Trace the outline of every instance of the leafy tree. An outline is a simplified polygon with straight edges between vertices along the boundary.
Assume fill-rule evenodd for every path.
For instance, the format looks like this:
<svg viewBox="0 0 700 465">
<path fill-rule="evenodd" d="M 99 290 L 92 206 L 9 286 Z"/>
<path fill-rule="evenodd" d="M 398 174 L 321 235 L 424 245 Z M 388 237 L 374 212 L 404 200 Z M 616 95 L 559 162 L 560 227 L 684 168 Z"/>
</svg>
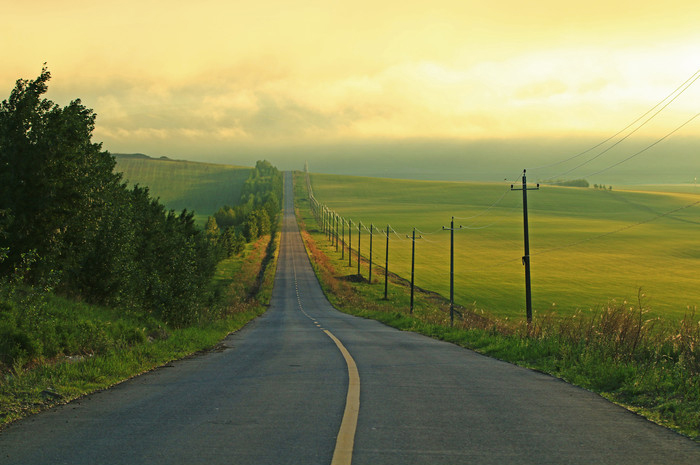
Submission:
<svg viewBox="0 0 700 465">
<path fill-rule="evenodd" d="M 255 217 L 251 215 L 243 224 L 243 234 L 248 242 L 252 242 L 256 240 L 259 236 L 258 222 L 257 222 Z"/>
<path fill-rule="evenodd" d="M 62 108 L 41 96 L 46 92 L 51 73 L 44 67 L 40 76 L 34 81 L 18 80 L 9 98 L 0 104 L 0 209 L 8 211 L 10 219 L 2 245 L 11 249 L 5 266 L 13 266 L 23 252 L 34 249 L 43 260 L 43 265 L 34 269 L 39 272 L 46 272 L 46 264 L 53 264 L 67 273 L 65 279 L 72 279 L 87 252 L 85 243 L 93 240 L 108 207 L 104 193 L 118 188 L 120 176 L 112 172 L 116 162 L 108 153 L 101 150 L 101 144 L 92 143 L 91 136 L 95 123 L 95 114 L 81 104 L 79 99 Z"/>
<path fill-rule="evenodd" d="M 0 272 L 11 275 L 28 255 L 41 258 L 32 267 L 28 279 L 35 282 L 61 273 L 61 290 L 96 302 L 122 305 L 157 312 L 173 325 L 184 325 L 195 321 L 201 312 L 209 281 L 214 272 L 218 253 L 211 239 L 219 230 L 213 217 L 208 235 L 195 226 L 193 213 L 184 211 L 178 215 L 150 197 L 148 189 L 137 186 L 129 189 L 113 171 L 115 164 L 114 158 L 91 141 L 96 115 L 77 100 L 62 108 L 41 96 L 46 92 L 50 74 L 45 67 L 36 81 L 19 80 L 9 98 L 0 104 L 0 250 L 6 259 L 0 261 Z"/>
<path fill-rule="evenodd" d="M 215 213 L 214 217 L 221 228 L 227 230 L 233 228 L 242 233 L 246 241 L 251 242 L 263 235 L 272 233 L 276 227 L 281 204 L 283 185 L 282 174 L 272 165 L 266 161 L 258 161 L 243 187 L 239 204 L 233 207 L 225 206 Z M 231 237 L 223 240 L 229 244 Z"/>
<path fill-rule="evenodd" d="M 229 206 L 223 206 L 214 214 L 214 218 L 221 229 L 226 229 L 237 224 L 237 213 L 235 209 Z"/>
</svg>

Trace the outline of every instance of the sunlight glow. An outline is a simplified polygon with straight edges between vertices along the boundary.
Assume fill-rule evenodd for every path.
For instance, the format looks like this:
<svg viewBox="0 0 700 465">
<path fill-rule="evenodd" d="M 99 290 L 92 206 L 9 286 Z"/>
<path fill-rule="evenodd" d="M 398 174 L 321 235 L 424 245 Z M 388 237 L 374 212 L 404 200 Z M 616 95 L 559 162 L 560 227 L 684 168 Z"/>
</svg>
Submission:
<svg viewBox="0 0 700 465">
<path fill-rule="evenodd" d="M 145 148 L 171 142 L 175 150 L 179 140 L 199 140 L 203 147 L 221 142 L 301 143 L 370 137 L 396 139 L 422 137 L 468 139 L 605 134 L 620 128 L 649 109 L 700 68 L 700 37 L 693 20 L 700 11 L 697 2 L 671 0 L 661 7 L 624 1 L 575 3 L 539 2 L 537 7 L 511 1 L 483 2 L 439 0 L 426 6 L 393 2 L 326 2 L 307 0 L 292 4 L 273 0 L 250 2 L 209 0 L 201 2 L 89 2 L 73 0 L 66 2 L 37 1 L 30 5 L 6 4 L 5 25 L 0 34 L 3 44 L 0 82 L 6 96 L 17 78 L 34 78 L 45 61 L 53 75 L 49 97 L 62 104 L 78 96 L 99 115 L 97 132 L 111 150 L 119 151 L 129 137 L 142 139 Z M 647 137 L 659 136 L 699 110 L 700 84 L 696 84 L 666 110 L 663 118 L 646 130 Z M 700 136 L 700 123 L 695 122 L 682 130 L 685 135 Z"/>
</svg>

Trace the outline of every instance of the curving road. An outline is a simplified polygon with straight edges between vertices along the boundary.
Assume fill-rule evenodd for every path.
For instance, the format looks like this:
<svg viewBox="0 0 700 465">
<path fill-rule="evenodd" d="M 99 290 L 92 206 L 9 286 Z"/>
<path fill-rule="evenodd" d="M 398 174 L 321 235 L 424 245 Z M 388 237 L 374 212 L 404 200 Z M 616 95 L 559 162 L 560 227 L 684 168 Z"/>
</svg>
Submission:
<svg viewBox="0 0 700 465">
<path fill-rule="evenodd" d="M 355 318 L 335 311 L 324 297 L 309 264 L 293 214 L 290 174 L 286 178 L 283 234 L 272 302 L 267 313 L 224 341 L 225 350 L 182 360 L 107 390 L 16 423 L 0 433 L 0 464 L 339 464 L 495 464 L 700 464 L 700 446 L 610 403 L 596 395 L 552 378 L 412 333 L 399 332 L 374 321 Z"/>
</svg>

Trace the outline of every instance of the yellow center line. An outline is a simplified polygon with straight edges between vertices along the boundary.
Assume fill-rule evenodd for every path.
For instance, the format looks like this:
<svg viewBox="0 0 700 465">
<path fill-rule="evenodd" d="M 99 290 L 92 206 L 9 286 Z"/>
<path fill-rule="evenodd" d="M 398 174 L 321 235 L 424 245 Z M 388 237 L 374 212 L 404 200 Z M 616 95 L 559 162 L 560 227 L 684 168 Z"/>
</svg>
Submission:
<svg viewBox="0 0 700 465">
<path fill-rule="evenodd" d="M 351 464 L 360 403 L 360 380 L 359 375 L 355 361 L 342 343 L 329 330 L 323 330 L 334 342 L 342 354 L 346 362 L 348 368 L 349 382 L 347 395 L 345 409 L 332 460 L 331 465 L 349 465 Z"/>
<path fill-rule="evenodd" d="M 339 432 L 336 441 L 336 445 L 332 460 L 331 465 L 350 465 L 352 461 L 354 442 L 358 418 L 360 402 L 360 381 L 359 374 L 356 363 L 348 351 L 339 339 L 334 336 L 330 331 L 323 329 L 321 325 L 304 310 L 298 284 L 296 270 L 296 262 L 292 253 L 292 261 L 294 281 L 299 310 L 334 341 L 344 358 L 348 369 L 349 382 L 345 408 Z"/>
</svg>

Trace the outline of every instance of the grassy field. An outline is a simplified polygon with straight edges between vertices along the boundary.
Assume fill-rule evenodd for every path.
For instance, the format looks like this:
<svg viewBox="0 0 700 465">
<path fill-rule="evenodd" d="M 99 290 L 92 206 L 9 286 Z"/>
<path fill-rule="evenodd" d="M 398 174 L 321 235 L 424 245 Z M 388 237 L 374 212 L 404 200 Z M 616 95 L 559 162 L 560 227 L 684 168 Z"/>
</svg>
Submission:
<svg viewBox="0 0 700 465">
<path fill-rule="evenodd" d="M 681 193 L 700 194 L 700 190 L 696 183 L 680 183 L 676 184 L 649 184 L 643 185 L 621 186 L 619 187 L 625 191 L 640 192 L 660 192 Z"/>
<path fill-rule="evenodd" d="M 322 232 L 309 207 L 303 174 L 298 174 L 295 185 L 297 216 L 309 257 L 329 301 L 341 311 L 366 318 L 372 318 L 399 329 L 416 332 L 462 346 L 496 358 L 550 374 L 597 393 L 660 424 L 669 427 L 700 441 L 700 327 L 692 316 L 674 321 L 645 320 L 639 307 L 631 304 L 611 303 L 595 311 L 548 317 L 537 317 L 529 324 L 521 320 L 501 318 L 464 308 L 452 324 L 449 317 L 449 301 L 433 292 L 417 290 L 415 294 L 414 311 L 409 313 L 409 286 L 405 280 L 390 274 L 387 299 L 383 298 L 384 286 L 357 279 L 344 279 L 348 273 L 347 262 Z"/>
<path fill-rule="evenodd" d="M 543 186 L 540 190 L 528 192 L 532 273 L 533 304 L 536 314 L 560 313 L 565 314 L 604 306 L 611 300 L 636 302 L 640 287 L 652 315 L 677 320 L 700 303 L 697 269 L 700 264 L 700 204 L 663 216 L 658 216 L 700 200 L 700 195 L 693 193 L 619 191 Z M 390 233 L 390 270 L 406 278 L 410 277 L 411 242 L 407 237 L 415 226 L 420 237 L 416 244 L 416 286 L 449 295 L 449 232 L 441 231 L 455 216 L 455 225 L 466 228 L 455 233 L 455 301 L 462 305 L 486 311 L 500 317 L 521 318 L 524 314 L 524 291 L 522 193 L 510 191 L 510 183 L 472 183 L 413 181 L 314 174 L 311 178 L 316 200 L 357 224 L 374 225 L 385 231 L 388 223 L 398 234 Z M 373 260 L 383 265 L 386 237 L 375 231 L 373 239 Z M 369 232 L 362 230 L 362 255 L 369 255 Z M 353 250 L 357 245 L 356 225 L 353 236 Z M 356 263 L 353 259 L 354 268 L 348 268 L 348 274 L 356 273 Z M 377 281 L 381 278 L 376 271 L 372 280 Z M 367 278 L 367 267 L 363 265 L 362 273 Z"/>
<path fill-rule="evenodd" d="M 116 170 L 124 173 L 124 179 L 130 183 L 148 186 L 154 197 L 159 197 L 161 202 L 168 208 L 180 211 L 185 208 L 195 211 L 198 223 L 203 224 L 206 219 L 224 205 L 234 205 L 238 203 L 242 185 L 250 174 L 251 168 L 236 166 L 150 158 L 116 155 L 117 164 Z"/>
</svg>

